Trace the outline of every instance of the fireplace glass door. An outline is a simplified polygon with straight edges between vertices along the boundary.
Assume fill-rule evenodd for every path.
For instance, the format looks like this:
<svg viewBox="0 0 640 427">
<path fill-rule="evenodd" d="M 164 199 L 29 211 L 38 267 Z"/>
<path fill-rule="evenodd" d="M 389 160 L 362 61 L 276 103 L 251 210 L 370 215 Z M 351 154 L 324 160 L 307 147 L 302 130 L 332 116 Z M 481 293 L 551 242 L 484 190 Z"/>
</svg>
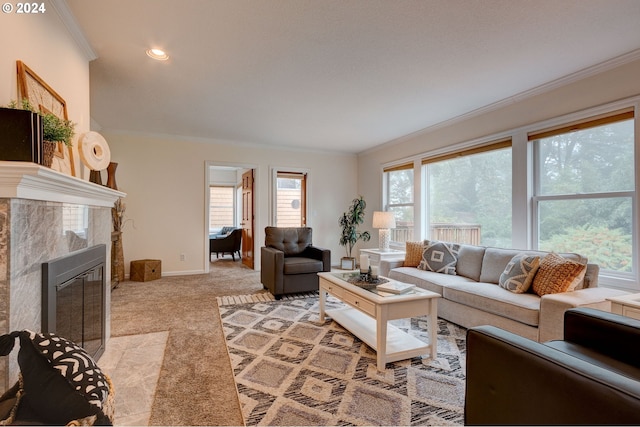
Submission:
<svg viewBox="0 0 640 427">
<path fill-rule="evenodd" d="M 103 309 L 104 305 L 103 266 L 101 265 L 56 286 L 56 322 L 55 329 L 57 334 L 70 340 L 83 347 L 89 354 L 94 355 L 102 351 L 103 344 L 104 316 Z"/>
</svg>

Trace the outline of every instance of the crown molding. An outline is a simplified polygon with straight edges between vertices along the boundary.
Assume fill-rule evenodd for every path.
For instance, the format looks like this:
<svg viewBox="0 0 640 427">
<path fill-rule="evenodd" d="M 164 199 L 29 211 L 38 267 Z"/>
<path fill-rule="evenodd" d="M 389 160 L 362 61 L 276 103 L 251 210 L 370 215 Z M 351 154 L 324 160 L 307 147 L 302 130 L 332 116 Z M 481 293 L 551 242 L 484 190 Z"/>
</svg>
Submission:
<svg viewBox="0 0 640 427">
<path fill-rule="evenodd" d="M 65 0 L 51 0 L 51 4 L 66 27 L 73 39 L 84 54 L 88 61 L 92 61 L 98 58 L 97 54 L 96 54 L 74 16 Z"/>
<path fill-rule="evenodd" d="M 552 81 L 514 95 L 504 99 L 441 122 L 390 141 L 359 153 L 359 155 L 364 155 L 399 144 L 403 143 L 424 134 L 436 131 L 443 128 L 455 125 L 464 121 L 502 108 L 507 106 L 551 91 L 589 77 L 594 76 L 640 59 L 640 49 L 638 49 L 627 53 Z"/>
</svg>

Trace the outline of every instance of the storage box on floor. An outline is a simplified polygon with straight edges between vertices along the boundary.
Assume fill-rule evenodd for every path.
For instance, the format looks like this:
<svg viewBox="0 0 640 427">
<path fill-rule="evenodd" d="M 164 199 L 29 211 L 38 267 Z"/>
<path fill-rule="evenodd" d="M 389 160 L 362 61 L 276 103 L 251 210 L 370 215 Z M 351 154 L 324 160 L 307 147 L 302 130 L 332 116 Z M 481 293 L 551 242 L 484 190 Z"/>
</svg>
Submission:
<svg viewBox="0 0 640 427">
<path fill-rule="evenodd" d="M 139 281 L 143 282 L 155 280 L 161 278 L 161 260 L 147 259 L 139 260 L 131 261 L 130 266 L 130 280 L 135 281 Z"/>
</svg>

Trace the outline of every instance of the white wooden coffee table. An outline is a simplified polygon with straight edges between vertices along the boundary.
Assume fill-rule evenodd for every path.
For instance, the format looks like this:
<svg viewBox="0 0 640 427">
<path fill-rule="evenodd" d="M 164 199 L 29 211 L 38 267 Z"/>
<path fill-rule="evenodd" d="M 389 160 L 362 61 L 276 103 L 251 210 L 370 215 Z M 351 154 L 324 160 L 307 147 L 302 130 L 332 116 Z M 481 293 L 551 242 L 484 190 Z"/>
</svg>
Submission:
<svg viewBox="0 0 640 427">
<path fill-rule="evenodd" d="M 348 282 L 349 278 L 358 273 L 335 273 L 326 272 L 319 273 L 320 307 L 320 320 L 324 321 L 326 314 L 377 352 L 377 370 L 383 371 L 387 362 L 402 360 L 430 353 L 431 358 L 437 358 L 437 301 L 439 294 L 416 287 L 408 292 L 396 295 L 379 293 L 374 289 L 369 290 Z M 429 345 L 394 326 L 387 323 L 389 320 L 429 315 L 428 327 Z M 327 293 L 348 304 L 348 307 L 328 310 L 325 309 Z"/>
</svg>

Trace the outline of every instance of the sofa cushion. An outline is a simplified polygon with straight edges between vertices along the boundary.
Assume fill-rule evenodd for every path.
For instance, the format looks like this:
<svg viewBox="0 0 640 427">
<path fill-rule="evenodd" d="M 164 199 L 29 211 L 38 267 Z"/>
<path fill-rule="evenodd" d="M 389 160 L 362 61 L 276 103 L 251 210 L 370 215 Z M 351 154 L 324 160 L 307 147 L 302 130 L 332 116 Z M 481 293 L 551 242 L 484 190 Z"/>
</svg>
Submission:
<svg viewBox="0 0 640 427">
<path fill-rule="evenodd" d="M 458 252 L 460 248 L 460 244 L 446 242 L 432 241 L 425 241 L 425 246 L 421 262 L 418 266 L 419 269 L 427 271 L 431 271 L 445 274 L 456 275 L 456 265 L 458 257 Z"/>
<path fill-rule="evenodd" d="M 283 271 L 285 275 L 292 274 L 301 274 L 323 272 L 323 264 L 321 260 L 314 259 L 301 257 L 284 257 L 284 269 Z"/>
<path fill-rule="evenodd" d="M 528 290 L 539 267 L 540 261 L 540 257 L 536 255 L 518 254 L 512 258 L 501 275 L 499 281 L 499 286 L 512 292 L 517 293 L 523 293 Z"/>
<path fill-rule="evenodd" d="M 575 290 L 579 283 L 583 281 L 586 270 L 586 265 L 563 257 L 555 253 L 548 253 L 542 260 L 533 281 L 532 291 L 540 296 L 553 293 L 568 292 Z"/>
<path fill-rule="evenodd" d="M 422 242 L 405 242 L 405 259 L 403 265 L 405 267 L 418 267 L 422 259 L 422 255 L 424 250 L 425 242 L 421 241 Z"/>
<path fill-rule="evenodd" d="M 513 257 L 523 252 L 522 250 L 487 247 L 484 254 L 481 274 L 479 280 L 480 282 L 484 282 L 498 284 L 501 273 L 502 274 L 506 267 Z"/>
<path fill-rule="evenodd" d="M 526 324 L 537 327 L 539 323 L 539 314 L 541 298 L 536 295 L 529 293 L 516 294 L 491 283 L 477 282 L 472 283 L 453 283 L 443 288 L 443 297 L 448 300 L 472 307 Z"/>
<path fill-rule="evenodd" d="M 484 254 L 486 248 L 483 246 L 468 245 L 462 244 L 459 249 L 458 260 L 456 266 L 456 274 L 478 281 L 479 281 L 481 273 Z"/>
<path fill-rule="evenodd" d="M 428 271 L 421 270 L 411 267 L 399 267 L 391 270 L 388 277 L 401 282 L 413 284 L 421 288 L 443 295 L 443 287 L 458 283 L 476 283 L 471 279 L 457 275 L 449 275 Z"/>
</svg>

